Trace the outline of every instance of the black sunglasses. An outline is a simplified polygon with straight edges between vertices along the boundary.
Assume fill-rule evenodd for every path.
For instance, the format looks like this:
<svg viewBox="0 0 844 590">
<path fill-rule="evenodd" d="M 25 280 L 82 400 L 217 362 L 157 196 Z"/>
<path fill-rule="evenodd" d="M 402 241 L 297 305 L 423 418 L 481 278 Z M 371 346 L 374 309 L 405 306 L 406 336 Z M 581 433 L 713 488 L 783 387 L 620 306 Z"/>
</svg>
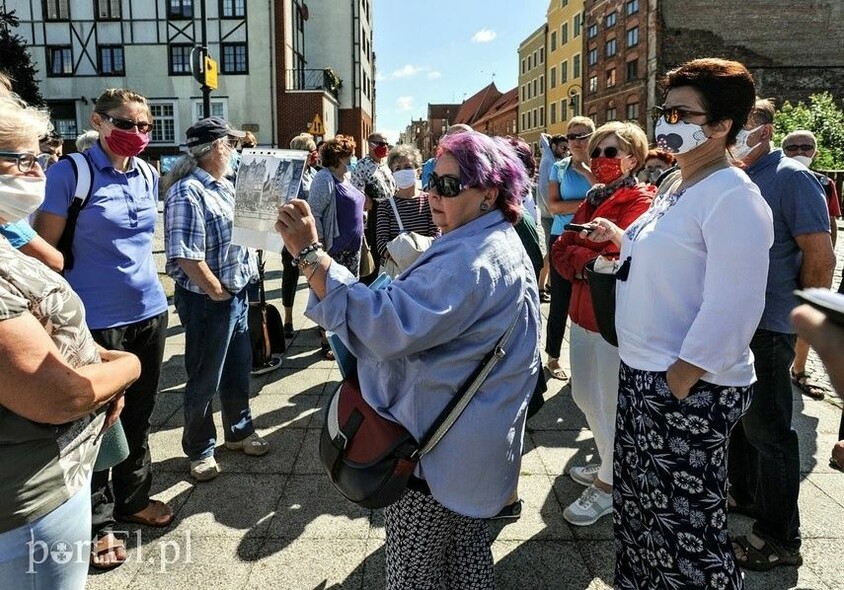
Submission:
<svg viewBox="0 0 844 590">
<path fill-rule="evenodd" d="M 709 114 L 706 112 L 696 111 L 673 107 L 668 108 L 664 106 L 656 106 L 652 107 L 650 112 L 651 116 L 654 121 L 658 120 L 660 117 L 664 117 L 666 122 L 670 124 L 675 124 L 689 116 L 705 116 Z"/>
<path fill-rule="evenodd" d="M 388 143 L 386 142 L 382 142 L 372 141 L 370 142 L 369 142 L 371 146 L 376 147 L 384 147 L 388 145 Z"/>
<path fill-rule="evenodd" d="M 815 145 L 807 144 L 790 144 L 792 145 L 783 146 L 783 150 L 789 152 L 794 152 L 798 151 L 809 152 L 815 150 Z"/>
<path fill-rule="evenodd" d="M 148 122 L 136 122 L 128 119 L 112 116 L 106 113 L 100 112 L 96 112 L 115 127 L 119 129 L 128 131 L 136 127 L 139 132 L 147 134 L 153 129 L 154 125 Z"/>
<path fill-rule="evenodd" d="M 32 170 L 38 162 L 37 155 L 31 152 L 0 152 L 0 159 L 7 161 L 15 161 L 20 172 L 25 173 L 32 171 Z"/>
<path fill-rule="evenodd" d="M 457 197 L 468 187 L 464 187 L 460 182 L 459 178 L 451 175 L 438 176 L 437 174 L 432 172 L 429 177 L 425 190 L 430 192 L 434 190 L 436 194 L 442 197 L 449 198 Z"/>
<path fill-rule="evenodd" d="M 568 141 L 576 141 L 588 139 L 594 133 L 589 133 L 575 134 L 566 134 L 565 137 Z"/>
<path fill-rule="evenodd" d="M 603 149 L 603 153 L 604 157 L 609 158 L 615 158 L 618 154 L 620 150 L 616 147 L 612 146 L 609 146 Z M 600 157 L 602 152 L 601 148 L 596 148 L 591 152 L 590 158 L 596 158 Z"/>
</svg>

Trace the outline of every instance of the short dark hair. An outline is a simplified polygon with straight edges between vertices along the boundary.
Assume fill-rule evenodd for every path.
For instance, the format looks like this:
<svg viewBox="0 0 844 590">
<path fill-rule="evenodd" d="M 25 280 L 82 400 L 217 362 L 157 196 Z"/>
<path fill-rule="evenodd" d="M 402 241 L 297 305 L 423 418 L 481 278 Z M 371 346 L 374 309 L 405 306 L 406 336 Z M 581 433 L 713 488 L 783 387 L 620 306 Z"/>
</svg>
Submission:
<svg viewBox="0 0 844 590">
<path fill-rule="evenodd" d="M 568 143 L 568 141 L 565 135 L 563 134 L 556 134 L 550 137 L 550 144 L 553 145 L 557 145 L 560 143 Z"/>
<path fill-rule="evenodd" d="M 662 82 L 663 89 L 667 92 L 672 89 L 686 86 L 694 88 L 701 96 L 702 103 L 709 116 L 709 121 L 713 122 L 728 119 L 732 122 L 726 141 L 727 146 L 734 144 L 737 135 L 746 123 L 756 100 L 754 80 L 747 68 L 740 62 L 718 58 L 703 58 L 687 62 L 668 72 Z"/>
</svg>

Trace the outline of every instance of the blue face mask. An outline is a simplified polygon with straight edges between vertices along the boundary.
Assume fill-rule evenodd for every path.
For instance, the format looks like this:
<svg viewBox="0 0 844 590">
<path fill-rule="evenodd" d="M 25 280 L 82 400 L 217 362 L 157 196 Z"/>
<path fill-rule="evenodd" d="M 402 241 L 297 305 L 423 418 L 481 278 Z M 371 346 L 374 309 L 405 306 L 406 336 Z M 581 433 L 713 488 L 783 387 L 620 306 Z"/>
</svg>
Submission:
<svg viewBox="0 0 844 590">
<path fill-rule="evenodd" d="M 233 172 L 237 172 L 239 166 L 241 161 L 241 154 L 236 151 L 237 150 L 233 150 L 230 156 L 229 165 Z"/>
<path fill-rule="evenodd" d="M 348 168 L 350 171 L 354 171 L 356 167 L 358 159 L 354 156 L 351 156 L 349 163 Z"/>
</svg>

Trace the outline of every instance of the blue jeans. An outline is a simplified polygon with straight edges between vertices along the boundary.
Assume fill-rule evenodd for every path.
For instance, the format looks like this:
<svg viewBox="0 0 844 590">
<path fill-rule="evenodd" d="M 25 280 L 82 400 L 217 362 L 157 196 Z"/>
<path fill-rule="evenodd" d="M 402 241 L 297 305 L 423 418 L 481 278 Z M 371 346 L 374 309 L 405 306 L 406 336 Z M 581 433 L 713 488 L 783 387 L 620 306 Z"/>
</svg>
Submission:
<svg viewBox="0 0 844 590">
<path fill-rule="evenodd" d="M 185 331 L 185 367 L 188 378 L 184 394 L 184 429 L 182 441 L 183 450 L 192 462 L 213 455 L 216 442 L 216 433 L 212 416 L 212 398 L 219 389 L 224 435 L 225 441 L 239 441 L 254 433 L 254 428 L 249 403 L 249 386 L 252 355 L 247 319 L 248 300 L 245 288 L 225 302 L 217 302 L 206 296 L 197 294 L 176 286 L 174 303 Z"/>
<path fill-rule="evenodd" d="M 77 590 L 85 587 L 90 556 L 91 507 L 90 502 L 90 485 L 85 485 L 68 500 L 52 511 L 30 523 L 15 529 L 0 533 L 0 585 L 5 588 L 25 588 L 33 590 Z"/>
<path fill-rule="evenodd" d="M 793 404 L 790 368 L 794 358 L 795 335 L 759 329 L 755 333 L 750 346 L 754 355 L 757 379 L 750 408 L 733 432 L 730 443 L 730 474 L 731 492 L 740 504 L 753 503 L 759 516 L 752 531 L 762 538 L 771 540 L 791 551 L 799 550 L 800 545 L 798 501 L 800 478 L 800 459 L 797 433 L 792 427 Z"/>
</svg>

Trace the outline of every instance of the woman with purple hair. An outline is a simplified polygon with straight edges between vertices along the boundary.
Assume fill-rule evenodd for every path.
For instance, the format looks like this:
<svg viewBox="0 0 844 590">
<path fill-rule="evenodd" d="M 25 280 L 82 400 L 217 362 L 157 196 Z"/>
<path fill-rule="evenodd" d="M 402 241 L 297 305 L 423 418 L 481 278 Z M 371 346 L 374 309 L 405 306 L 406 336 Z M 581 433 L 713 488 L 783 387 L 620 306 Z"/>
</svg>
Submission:
<svg viewBox="0 0 844 590">
<path fill-rule="evenodd" d="M 360 284 L 349 271 L 326 255 L 318 243 L 314 219 L 306 202 L 296 200 L 280 208 L 276 228 L 297 258 L 313 293 L 305 315 L 326 329 L 334 331 L 358 359 L 358 376 L 363 397 L 382 415 L 401 424 L 420 440 L 461 386 L 510 327 L 514 327 L 505 347 L 507 354 L 496 365 L 442 441 L 422 459 L 402 499 L 385 509 L 387 588 L 447 587 L 452 588 L 492 588 L 495 582 L 486 519 L 497 514 L 512 495 L 518 478 L 527 405 L 541 368 L 539 354 L 539 298 L 532 265 L 513 228 L 520 215 L 522 193 L 528 176 L 514 152 L 482 134 L 468 132 L 445 137 L 440 143 L 435 168 L 428 181 L 429 203 L 434 221 L 444 234 L 387 288 L 374 291 Z"/>
</svg>

